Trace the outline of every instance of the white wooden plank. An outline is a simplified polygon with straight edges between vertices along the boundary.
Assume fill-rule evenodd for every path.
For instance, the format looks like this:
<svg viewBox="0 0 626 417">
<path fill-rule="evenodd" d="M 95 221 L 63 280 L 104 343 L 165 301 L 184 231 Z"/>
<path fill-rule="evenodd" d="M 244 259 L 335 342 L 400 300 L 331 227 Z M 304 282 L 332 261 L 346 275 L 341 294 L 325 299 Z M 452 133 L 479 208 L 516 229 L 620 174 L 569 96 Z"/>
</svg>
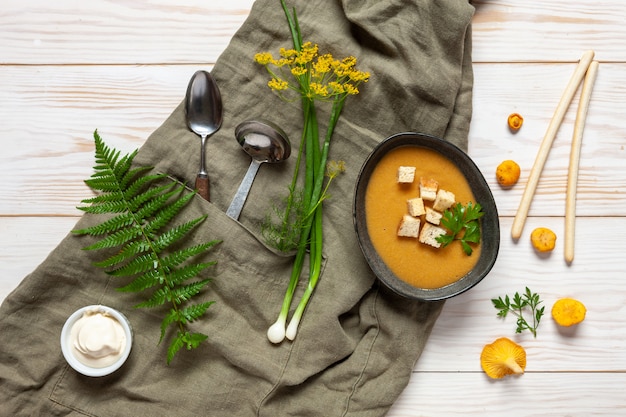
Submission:
<svg viewBox="0 0 626 417">
<path fill-rule="evenodd" d="M 475 64 L 474 109 L 471 125 L 469 153 L 481 169 L 496 198 L 501 215 L 514 216 L 541 142 L 563 92 L 575 68 L 575 64 L 552 65 L 548 64 Z M 621 179 L 626 173 L 623 163 L 626 153 L 626 131 L 621 103 L 626 95 L 626 73 L 624 64 L 600 64 L 597 81 L 594 87 L 582 143 L 578 189 L 578 215 L 624 215 L 623 184 Z M 574 122 L 578 105 L 579 91 L 575 96 L 555 139 L 530 210 L 530 215 L 550 215 L 559 216 L 564 214 L 567 174 Z M 520 165 L 522 172 L 519 183 L 511 189 L 502 189 L 495 180 L 496 166 L 505 159 L 513 159 Z M 509 114 L 515 112 L 524 116 L 524 124 L 517 133 L 510 133 L 506 122 Z"/>
<path fill-rule="evenodd" d="M 41 217 L 0 217 L 0 303 L 19 284 L 24 277 L 35 269 L 70 231 L 74 226 L 78 219 L 77 217 L 53 217 L 49 218 Z"/>
<path fill-rule="evenodd" d="M 92 173 L 92 133 L 96 127 L 112 146 L 128 151 L 139 147 L 153 130 L 157 128 L 182 99 L 189 78 L 198 66 L 2 66 L 0 70 L 0 89 L 6 98 L 0 101 L 0 139 L 3 149 L 0 160 L 0 214 L 51 214 L 76 215 L 75 205 L 88 192 L 82 181 Z M 573 69 L 573 64 L 476 64 L 475 68 L 474 109 L 470 135 L 470 153 L 490 184 L 502 216 L 514 215 L 529 171 L 550 118 Z M 578 188 L 578 216 L 622 215 L 626 203 L 626 172 L 623 168 L 625 128 L 620 103 L 626 92 L 626 64 L 602 64 L 593 95 L 583 141 Z M 555 142 L 531 209 L 530 215 L 562 215 L 564 211 L 567 167 L 576 102 L 576 98 Z M 494 172 L 498 163 L 509 158 L 515 159 L 523 169 L 520 184 L 504 191 L 496 184 Z M 506 116 L 515 110 L 525 117 L 524 127 L 514 136 L 506 128 Z"/>
<path fill-rule="evenodd" d="M 626 290 L 623 284 L 623 265 L 613 260 L 620 259 L 622 243 L 626 237 L 626 218 L 582 218 L 578 223 L 577 257 L 571 267 L 564 264 L 561 244 L 550 257 L 543 257 L 534 253 L 527 241 L 530 230 L 539 225 L 551 227 L 561 238 L 563 219 L 549 218 L 530 218 L 523 240 L 516 244 L 507 237 L 512 221 L 506 217 L 502 222 L 502 244 L 498 260 L 492 272 L 475 288 L 447 302 L 416 368 L 417 372 L 480 372 L 479 358 L 483 345 L 503 336 L 516 340 L 528 350 L 528 372 L 577 371 L 626 371 Z M 0 218 L 0 301 L 26 276 L 33 270 L 74 226 L 77 217 Z M 587 319 L 575 329 L 564 331 L 557 328 L 547 313 L 540 325 L 537 340 L 528 333 L 515 336 L 515 322 L 510 318 L 504 320 L 498 319 L 489 299 L 523 290 L 526 285 L 540 294 L 548 311 L 556 299 L 565 296 L 575 297 L 584 302 L 588 309 Z M 622 233 L 610 233 L 620 229 Z"/>
<path fill-rule="evenodd" d="M 626 238 L 626 218 L 577 218 L 576 257 L 571 265 L 566 264 L 563 257 L 563 218 L 529 218 L 519 243 L 510 239 L 511 217 L 501 220 L 501 248 L 496 264 L 488 276 L 474 288 L 459 296 L 447 301 L 416 369 L 420 371 L 480 371 L 479 358 L 483 346 L 502 336 L 508 337 L 523 345 L 528 352 L 528 371 L 595 371 L 626 370 L 626 288 L 623 284 L 623 243 Z M 490 299 L 523 291 L 527 287 L 541 296 L 546 313 L 539 326 L 537 339 L 527 332 L 516 335 L 514 317 L 499 319 Z M 588 312 L 585 321 L 576 327 L 568 329 L 559 328 L 550 317 L 550 310 L 554 302 L 561 297 L 572 297 L 580 300 L 586 305 Z M 539 254 L 531 247 L 529 233 L 538 226 L 550 227 L 557 235 L 557 247 L 548 255 Z"/>
<path fill-rule="evenodd" d="M 73 0 L 49 2 L 44 0 L 9 0 L 3 2 L 0 14 L 0 63 L 9 64 L 98 64 L 179 63 L 199 63 L 214 62 L 227 45 L 235 31 L 239 28 L 249 13 L 253 0 L 206 1 L 196 0 L 184 0 L 177 2 L 161 0 L 147 2 L 94 0 L 87 2 Z"/>
<path fill-rule="evenodd" d="M 579 50 L 591 49 L 596 51 L 598 59 L 603 62 L 626 60 L 626 52 L 622 46 L 621 40 L 626 39 L 626 27 L 623 20 L 626 15 L 626 3 L 620 0 L 604 0 L 580 2 L 570 2 L 562 0 L 527 0 L 522 2 L 513 0 L 479 0 L 473 2 L 476 8 L 473 24 L 473 59 L 477 62 L 573 62 L 579 59 Z"/>
<path fill-rule="evenodd" d="M 519 377 L 500 380 L 490 380 L 482 373 L 417 373 L 412 376 L 410 384 L 389 412 L 388 417 L 465 417 L 469 416 L 496 417 L 506 416 L 511 417 L 581 417 L 602 416 L 613 417 L 626 415 L 626 373 L 527 373 Z"/>
<path fill-rule="evenodd" d="M 104 0 L 51 2 L 40 0 L 16 1 L 4 1 L 0 17 L 0 63 L 48 64 L 87 63 L 183 63 L 214 62 L 249 12 L 253 0 L 242 0 L 223 2 L 204 2 L 196 0 L 185 0 L 173 5 L 165 0 L 142 3 L 127 1 L 108 2 Z M 473 25 L 474 49 L 473 54 L 475 62 L 491 62 L 576 61 L 579 49 L 595 49 L 602 61 L 626 61 L 626 53 L 619 40 L 626 39 L 626 28 L 623 24 L 623 18 L 626 14 L 626 4 L 620 0 L 608 0 L 572 3 L 561 0 L 531 0 L 523 2 L 485 0 L 474 2 L 476 9 Z"/>
</svg>

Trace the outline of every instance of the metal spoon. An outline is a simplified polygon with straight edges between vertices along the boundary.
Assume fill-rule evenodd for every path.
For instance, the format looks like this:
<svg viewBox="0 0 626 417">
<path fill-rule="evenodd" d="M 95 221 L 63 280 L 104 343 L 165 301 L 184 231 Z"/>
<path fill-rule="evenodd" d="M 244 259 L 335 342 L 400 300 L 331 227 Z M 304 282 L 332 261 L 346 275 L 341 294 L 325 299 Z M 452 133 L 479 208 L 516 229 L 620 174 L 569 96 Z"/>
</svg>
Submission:
<svg viewBox="0 0 626 417">
<path fill-rule="evenodd" d="M 222 123 L 222 104 L 220 91 L 215 81 L 209 72 L 201 70 L 195 72 L 189 82 L 186 94 L 185 105 L 186 122 L 189 129 L 201 137 L 201 143 L 200 167 L 196 179 L 195 186 L 200 196 L 209 201 L 209 179 L 205 164 L 205 146 L 207 138 L 219 130 Z"/>
<path fill-rule="evenodd" d="M 250 189 L 260 165 L 265 162 L 272 163 L 278 163 L 284 161 L 290 156 L 291 150 L 291 146 L 288 137 L 279 127 L 268 121 L 252 120 L 243 122 L 236 127 L 235 134 L 238 142 L 245 152 L 251 156 L 252 160 L 247 172 L 238 189 L 226 213 L 229 216 L 234 219 L 238 219 Z"/>
</svg>

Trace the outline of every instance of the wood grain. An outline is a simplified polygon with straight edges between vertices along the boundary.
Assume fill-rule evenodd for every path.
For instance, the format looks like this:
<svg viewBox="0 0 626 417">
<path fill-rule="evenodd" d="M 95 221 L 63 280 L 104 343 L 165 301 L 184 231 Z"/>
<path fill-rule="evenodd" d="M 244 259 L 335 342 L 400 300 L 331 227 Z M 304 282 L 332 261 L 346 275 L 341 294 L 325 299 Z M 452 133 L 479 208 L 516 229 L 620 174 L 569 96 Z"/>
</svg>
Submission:
<svg viewBox="0 0 626 417">
<path fill-rule="evenodd" d="M 501 249 L 493 271 L 474 289 L 447 301 L 406 389 L 388 416 L 613 416 L 626 414 L 626 300 L 624 244 L 626 237 L 626 132 L 623 107 L 626 97 L 625 1 L 619 0 L 568 2 L 564 0 L 477 0 L 473 22 L 474 103 L 469 152 L 492 188 L 501 220 Z M 0 11 L 0 277 L 0 300 L 4 299 L 70 231 L 81 214 L 74 206 L 90 192 L 82 182 L 91 174 L 93 154 L 92 132 L 97 128 L 110 145 L 126 152 L 138 148 L 182 100 L 187 82 L 196 69 L 210 69 L 250 11 L 255 0 L 232 0 L 223 2 L 156 0 L 150 2 L 94 0 L 85 3 L 74 0 L 5 0 Z M 590 104 L 580 158 L 577 189 L 576 260 L 570 266 L 563 260 L 565 197 L 570 150 L 578 100 L 576 94 L 547 158 L 521 239 L 515 243 L 510 237 L 511 224 L 538 148 L 556 106 L 581 53 L 591 48 L 601 65 Z M 574 329 L 559 329 L 546 313 L 536 339 L 529 334 L 514 335 L 514 321 L 498 319 L 489 299 L 522 290 L 526 286 L 541 294 L 547 311 L 560 296 L 578 297 L 589 308 L 586 320 Z M 480 369 L 479 356 L 483 345 L 502 335 L 513 338 L 526 347 L 528 358 L 527 374 L 499 381 L 489 380 Z M 510 189 L 500 189 L 495 180 L 495 167 L 504 159 L 515 159 L 523 169 L 519 184 Z M 534 227 L 549 226 L 558 236 L 556 251 L 541 256 L 532 249 L 528 235 Z M 522 129 L 514 135 L 506 127 L 506 116 L 516 111 L 526 118 Z"/>
</svg>

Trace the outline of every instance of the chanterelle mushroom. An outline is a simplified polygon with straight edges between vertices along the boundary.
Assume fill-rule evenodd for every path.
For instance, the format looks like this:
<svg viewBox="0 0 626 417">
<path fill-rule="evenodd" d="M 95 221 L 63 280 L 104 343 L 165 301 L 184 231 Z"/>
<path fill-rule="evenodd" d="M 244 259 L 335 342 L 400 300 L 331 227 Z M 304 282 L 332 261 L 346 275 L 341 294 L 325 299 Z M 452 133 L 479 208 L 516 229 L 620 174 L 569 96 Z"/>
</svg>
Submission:
<svg viewBox="0 0 626 417">
<path fill-rule="evenodd" d="M 507 338 L 503 337 L 496 340 L 492 343 L 484 346 L 480 359 L 482 368 L 487 375 L 492 378 L 498 379 L 510 374 L 523 374 L 526 364 L 526 353 L 523 347 Z"/>
</svg>

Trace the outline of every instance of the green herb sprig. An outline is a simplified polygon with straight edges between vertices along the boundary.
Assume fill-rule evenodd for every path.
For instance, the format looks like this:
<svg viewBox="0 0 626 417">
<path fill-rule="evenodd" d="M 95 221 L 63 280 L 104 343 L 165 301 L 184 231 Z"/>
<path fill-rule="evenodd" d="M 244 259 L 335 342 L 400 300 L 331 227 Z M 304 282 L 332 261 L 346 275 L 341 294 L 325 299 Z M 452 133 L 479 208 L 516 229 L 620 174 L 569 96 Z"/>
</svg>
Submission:
<svg viewBox="0 0 626 417">
<path fill-rule="evenodd" d="M 530 331 L 536 338 L 538 325 L 545 311 L 545 306 L 538 308 L 542 302 L 538 294 L 532 292 L 527 286 L 521 295 L 517 291 L 511 299 L 507 294 L 504 298 L 500 297 L 491 300 L 493 305 L 498 310 L 497 317 L 505 318 L 510 313 L 517 317 L 516 324 L 516 333 L 521 333 L 525 330 Z M 530 322 L 524 317 L 524 312 L 529 310 L 533 320 Z"/>
<path fill-rule="evenodd" d="M 185 186 L 175 181 L 167 181 L 164 174 L 151 174 L 152 167 L 132 167 L 136 152 L 120 157 L 120 152 L 107 146 L 95 130 L 95 173 L 85 182 L 89 187 L 99 192 L 97 196 L 81 201 L 87 205 L 78 207 L 83 212 L 100 215 L 107 214 L 108 219 L 97 225 L 82 229 L 73 230 L 73 234 L 99 237 L 99 241 L 84 248 L 90 250 L 118 248 L 115 253 L 102 261 L 96 262 L 95 266 L 105 269 L 107 274 L 116 277 L 133 278 L 128 284 L 119 288 L 120 292 L 141 292 L 152 289 L 152 294 L 147 300 L 136 305 L 137 308 L 152 308 L 169 304 L 169 310 L 161 324 L 160 344 L 171 324 L 177 328 L 167 352 L 167 364 L 171 362 L 176 353 L 184 346 L 189 350 L 197 347 L 209 337 L 205 334 L 188 331 L 188 324 L 201 318 L 213 303 L 212 301 L 188 304 L 211 280 L 207 278 L 189 282 L 205 269 L 215 264 L 215 261 L 195 263 L 190 259 L 207 251 L 220 241 L 216 240 L 188 247 L 181 247 L 180 240 L 202 222 L 206 216 L 167 228 L 176 216 L 196 193 L 185 193 Z"/>
<path fill-rule="evenodd" d="M 358 94 L 360 84 L 368 82 L 370 74 L 356 69 L 357 58 L 350 56 L 337 61 L 330 53 L 320 54 L 317 44 L 303 40 L 295 8 L 290 11 L 284 0 L 280 0 L 292 38 L 293 49 L 280 48 L 278 57 L 274 57 L 270 52 L 262 52 L 255 55 L 255 61 L 267 70 L 271 78 L 267 86 L 286 102 L 300 99 L 304 123 L 298 155 L 283 214 L 277 214 L 280 222 L 277 226 L 263 226 L 270 243 L 277 243 L 277 247 L 296 251 L 291 276 L 276 322 L 268 328 L 267 337 L 273 343 L 280 343 L 286 338 L 291 340 L 295 338 L 302 316 L 320 278 L 322 262 L 323 236 L 323 202 L 328 196 L 328 185 L 335 176 L 343 170 L 343 165 L 332 165 L 328 159 L 333 133 L 342 112 L 346 98 Z M 308 254 L 309 258 L 308 283 L 288 325 L 287 320 L 295 291 L 305 264 L 305 258 Z M 317 116 L 317 102 L 330 104 L 330 114 L 325 133 L 321 131 Z"/>
<path fill-rule="evenodd" d="M 480 242 L 480 236 L 481 236 L 479 219 L 484 215 L 481 205 L 477 203 L 468 202 L 467 206 L 464 206 L 460 203 L 454 204 L 451 208 L 444 211 L 441 224 L 451 232 L 437 237 L 436 240 L 445 247 L 455 240 L 459 240 L 463 250 L 468 256 L 472 254 L 473 250 L 470 243 L 476 244 Z"/>
</svg>

